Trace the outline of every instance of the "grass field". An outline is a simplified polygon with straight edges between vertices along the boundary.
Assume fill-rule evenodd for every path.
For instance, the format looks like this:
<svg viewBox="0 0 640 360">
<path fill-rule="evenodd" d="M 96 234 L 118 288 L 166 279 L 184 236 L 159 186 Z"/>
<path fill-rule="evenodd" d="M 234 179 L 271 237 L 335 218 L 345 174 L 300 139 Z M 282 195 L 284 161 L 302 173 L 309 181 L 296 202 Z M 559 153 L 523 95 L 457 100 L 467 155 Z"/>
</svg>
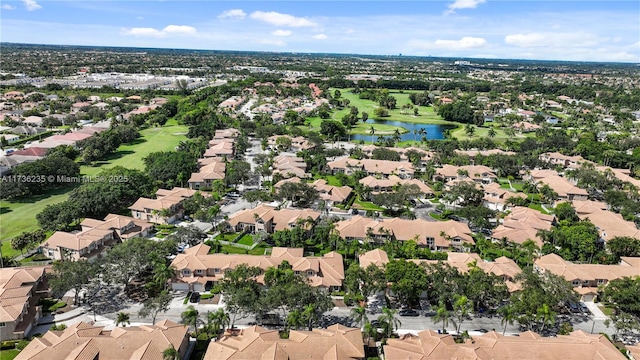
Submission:
<svg viewBox="0 0 640 360">
<path fill-rule="evenodd" d="M 99 162 L 97 166 L 81 166 L 82 175 L 92 176 L 105 169 L 120 165 L 127 168 L 144 170 L 143 158 L 152 152 L 161 151 L 171 151 L 182 141 L 186 139 L 187 126 L 176 124 L 175 120 L 171 120 L 162 128 L 149 128 L 141 131 L 141 137 L 132 144 L 122 145 L 109 159 Z M 64 188 L 51 193 L 37 196 L 25 200 L 12 202 L 0 201 L 0 241 L 2 241 L 2 254 L 6 256 L 20 254 L 14 250 L 5 241 L 24 231 L 31 231 L 38 228 L 35 216 L 48 205 L 58 203 L 66 200 L 72 188 Z"/>
<path fill-rule="evenodd" d="M 172 119 L 167 122 L 164 127 L 153 127 L 140 131 L 141 137 L 137 139 L 133 143 L 120 146 L 117 152 L 113 154 L 107 159 L 97 162 L 95 166 L 82 166 L 81 171 L 83 175 L 94 175 L 105 169 L 117 166 L 140 170 L 144 169 L 143 158 L 153 152 L 174 150 L 177 145 L 186 138 L 188 127 L 183 125 L 179 125 Z"/>
<path fill-rule="evenodd" d="M 493 125 L 491 125 L 481 127 L 475 126 L 475 132 L 471 137 L 466 134 L 464 126 L 461 126 L 451 132 L 451 136 L 459 140 L 468 140 L 475 139 L 483 137 L 489 137 L 488 134 L 489 130 Z M 501 127 L 493 126 L 494 129 L 497 135 L 492 139 L 497 142 L 506 141 L 504 140 L 510 139 L 514 141 L 520 141 L 528 137 L 535 137 L 535 133 L 529 133 L 521 134 L 517 132 L 513 137 L 506 135 Z"/>
<path fill-rule="evenodd" d="M 20 351 L 16 349 L 13 349 L 9 350 L 4 350 L 0 351 L 0 360 L 13 360 L 20 352 Z"/>
<path fill-rule="evenodd" d="M 360 199 L 356 199 L 353 204 L 352 207 L 354 208 L 363 210 L 368 211 L 382 211 L 385 210 L 381 207 L 376 205 L 371 202 L 361 201 Z"/>
</svg>

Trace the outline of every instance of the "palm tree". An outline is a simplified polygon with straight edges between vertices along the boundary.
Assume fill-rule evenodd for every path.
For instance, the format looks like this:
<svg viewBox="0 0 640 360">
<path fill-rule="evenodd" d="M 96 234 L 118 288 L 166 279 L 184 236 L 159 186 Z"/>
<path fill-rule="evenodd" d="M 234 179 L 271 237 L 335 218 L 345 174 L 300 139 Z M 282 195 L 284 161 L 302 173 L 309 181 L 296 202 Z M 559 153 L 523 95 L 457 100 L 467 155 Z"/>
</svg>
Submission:
<svg viewBox="0 0 640 360">
<path fill-rule="evenodd" d="M 356 323 L 360 323 L 362 329 L 369 321 L 366 314 L 366 308 L 363 306 L 358 306 L 351 309 L 351 316 Z"/>
<path fill-rule="evenodd" d="M 503 307 L 498 310 L 499 313 L 502 317 L 501 321 L 501 325 L 504 325 L 503 331 L 503 335 L 505 335 L 506 331 L 507 325 L 512 325 L 517 318 L 517 314 L 515 310 L 514 306 L 509 304 Z"/>
<path fill-rule="evenodd" d="M 214 312 L 208 312 L 207 317 L 206 332 L 215 337 L 219 336 L 221 332 L 223 332 L 230 323 L 230 315 L 221 308 Z"/>
<path fill-rule="evenodd" d="M 174 345 L 170 345 L 170 347 L 166 349 L 162 352 L 162 360 L 180 360 L 180 355 L 178 351 L 172 346 Z"/>
<path fill-rule="evenodd" d="M 546 325 L 551 325 L 555 324 L 555 320 L 556 314 L 546 303 L 537 309 L 536 316 L 536 318 L 540 321 L 541 325 L 540 332 L 544 331 L 543 330 Z"/>
<path fill-rule="evenodd" d="M 372 126 L 371 126 L 369 132 L 369 133 L 371 136 L 371 143 L 374 144 L 374 143 L 375 128 Z"/>
<path fill-rule="evenodd" d="M 400 141 L 401 139 L 401 134 L 399 130 L 399 128 L 396 128 L 393 135 L 393 139 L 396 143 Z"/>
<path fill-rule="evenodd" d="M 194 305 L 189 305 L 185 311 L 181 313 L 181 316 L 182 322 L 193 328 L 197 336 L 198 331 L 198 327 L 197 327 L 199 319 L 199 312 L 192 306 Z"/>
<path fill-rule="evenodd" d="M 123 312 L 119 312 L 115 321 L 115 325 L 117 326 L 122 325 L 122 327 L 124 327 L 128 324 L 130 324 L 130 317 L 129 313 Z"/>
<path fill-rule="evenodd" d="M 491 138 L 494 138 L 497 134 L 497 133 L 493 127 L 491 127 L 488 131 L 487 135 Z"/>
<path fill-rule="evenodd" d="M 463 295 L 459 296 L 456 296 L 453 306 L 456 318 L 457 318 L 456 331 L 460 335 L 460 331 L 461 325 L 464 320 L 469 314 L 473 309 L 473 303 L 469 301 L 467 297 Z"/>
<path fill-rule="evenodd" d="M 425 128 L 421 128 L 418 130 L 418 134 L 421 135 L 421 142 L 426 142 L 427 138 L 427 132 Z"/>
<path fill-rule="evenodd" d="M 392 335 L 394 331 L 398 329 L 401 325 L 400 320 L 395 317 L 397 310 L 390 309 L 386 307 L 382 307 L 382 314 L 378 318 L 379 323 L 381 324 L 384 329 L 385 335 L 388 339 Z"/>
<path fill-rule="evenodd" d="M 448 325 L 449 320 L 451 316 L 450 312 L 446 309 L 446 306 L 443 301 L 440 301 L 436 313 L 433 318 L 433 321 L 437 323 L 438 322 L 442 321 L 443 326 L 442 331 L 442 333 L 446 333 L 446 328 Z"/>
<path fill-rule="evenodd" d="M 287 317 L 286 321 L 287 325 L 289 328 L 298 329 L 303 325 L 304 325 L 304 320 L 302 314 L 298 309 L 293 309 L 295 310 L 290 311 Z"/>
<path fill-rule="evenodd" d="M 472 137 L 475 132 L 475 127 L 473 125 L 469 124 L 467 124 L 464 129 L 465 132 L 468 137 Z"/>
</svg>

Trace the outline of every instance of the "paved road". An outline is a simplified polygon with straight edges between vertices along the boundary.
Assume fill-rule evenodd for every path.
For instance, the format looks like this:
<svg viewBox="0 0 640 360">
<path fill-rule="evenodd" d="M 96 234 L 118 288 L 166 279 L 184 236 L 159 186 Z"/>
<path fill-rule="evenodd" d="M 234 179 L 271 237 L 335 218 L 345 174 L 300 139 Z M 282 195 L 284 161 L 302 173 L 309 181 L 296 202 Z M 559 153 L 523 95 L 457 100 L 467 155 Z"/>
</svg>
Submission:
<svg viewBox="0 0 640 360">
<path fill-rule="evenodd" d="M 167 319 L 177 322 L 181 321 L 181 314 L 189 305 L 193 305 L 200 313 L 204 321 L 207 312 L 219 309 L 223 305 L 199 304 L 183 304 L 185 293 L 176 293 L 168 312 L 158 314 L 156 321 Z M 436 331 L 442 328 L 442 322 L 434 323 L 431 317 L 422 315 L 417 317 L 397 317 L 401 323 L 399 333 L 405 333 L 410 332 L 414 333 L 426 329 L 432 329 Z M 461 331 L 468 331 L 473 334 L 475 333 L 494 330 L 502 332 L 504 328 L 499 317 L 473 317 L 469 320 L 465 320 L 461 326 Z M 600 316 L 583 316 L 572 316 L 570 320 L 575 330 L 582 330 L 588 333 L 598 333 L 602 332 L 612 335 L 614 331 L 604 325 L 604 319 Z M 336 307 L 325 314 L 325 326 L 337 322 L 350 326 L 359 326 L 351 321 L 350 317 L 351 307 Z M 150 318 L 142 318 L 137 316 L 142 304 L 136 304 L 124 309 L 119 310 L 130 314 L 131 325 L 152 323 Z M 117 316 L 117 312 L 97 315 L 95 324 L 105 326 L 113 326 Z M 89 322 L 94 320 L 93 312 L 88 307 L 85 314 L 63 322 L 68 325 L 75 323 L 81 320 Z M 255 321 L 253 317 L 236 319 L 236 325 L 244 327 Z M 508 324 L 506 328 L 506 334 L 516 334 L 520 332 L 518 326 Z M 367 314 L 370 321 L 376 319 L 381 313 Z M 450 322 L 446 329 L 450 332 L 455 332 L 455 326 Z M 45 328 L 41 326 L 37 332 L 42 332 Z M 562 317 L 562 321 L 570 319 Z"/>
</svg>

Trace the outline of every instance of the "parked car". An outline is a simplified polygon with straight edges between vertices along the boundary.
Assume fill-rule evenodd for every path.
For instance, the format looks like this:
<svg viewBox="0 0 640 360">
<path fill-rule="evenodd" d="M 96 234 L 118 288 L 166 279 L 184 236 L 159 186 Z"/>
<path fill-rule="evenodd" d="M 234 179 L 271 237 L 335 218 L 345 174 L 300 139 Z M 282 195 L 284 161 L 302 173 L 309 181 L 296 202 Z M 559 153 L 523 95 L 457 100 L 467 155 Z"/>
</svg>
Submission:
<svg viewBox="0 0 640 360">
<path fill-rule="evenodd" d="M 575 302 L 571 301 L 569 301 L 568 303 L 567 301 L 567 306 L 570 310 L 570 311 L 574 313 L 578 313 L 580 312 L 580 308 Z"/>
<path fill-rule="evenodd" d="M 284 323 L 281 318 L 278 314 L 268 313 L 267 314 L 257 315 L 256 320 L 257 324 L 261 326 L 280 326 L 284 325 Z"/>
<path fill-rule="evenodd" d="M 354 215 L 358 215 L 359 213 L 358 209 L 353 208 L 351 211 L 352 214 Z"/>
<path fill-rule="evenodd" d="M 403 309 L 399 311 L 399 316 L 410 316 L 415 317 L 419 316 L 419 313 L 416 311 L 412 309 Z"/>
<path fill-rule="evenodd" d="M 196 303 L 199 302 L 200 298 L 200 293 L 198 292 L 193 292 L 190 297 L 190 300 L 188 300 L 192 303 Z"/>
<path fill-rule="evenodd" d="M 587 307 L 585 303 L 581 302 L 578 305 L 581 311 L 586 314 L 589 314 L 590 312 L 589 308 Z"/>
</svg>

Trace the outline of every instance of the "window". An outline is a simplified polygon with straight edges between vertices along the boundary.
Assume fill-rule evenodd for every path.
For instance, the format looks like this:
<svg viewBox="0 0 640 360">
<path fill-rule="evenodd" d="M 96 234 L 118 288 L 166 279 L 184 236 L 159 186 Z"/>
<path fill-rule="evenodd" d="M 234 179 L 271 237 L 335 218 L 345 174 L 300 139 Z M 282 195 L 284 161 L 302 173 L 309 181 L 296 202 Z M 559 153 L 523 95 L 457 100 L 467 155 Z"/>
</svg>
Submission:
<svg viewBox="0 0 640 360">
<path fill-rule="evenodd" d="M 314 271 L 312 270 L 308 270 L 307 272 L 307 276 L 312 276 L 314 275 Z"/>
<path fill-rule="evenodd" d="M 300 275 L 300 271 L 295 271 L 295 275 Z"/>
<path fill-rule="evenodd" d="M 580 281 L 578 280 L 574 280 L 573 282 L 572 280 L 572 285 L 574 286 L 578 286 L 580 283 Z"/>
<path fill-rule="evenodd" d="M 189 269 L 186 269 L 182 270 L 182 272 L 183 276 L 187 276 L 191 274 L 189 273 L 191 273 Z"/>
<path fill-rule="evenodd" d="M 433 247 L 435 243 L 435 239 L 432 237 L 428 237 L 427 236 L 426 241 L 428 247 Z"/>
<path fill-rule="evenodd" d="M 6 323 L 4 322 L 0 322 L 0 327 L 5 327 L 6 325 Z"/>
<path fill-rule="evenodd" d="M 54 255 L 54 250 L 50 249 L 48 251 L 48 255 L 49 257 L 53 257 Z"/>
<path fill-rule="evenodd" d="M 195 270 L 195 272 L 198 276 L 199 275 L 203 274 L 203 270 L 199 269 Z"/>
<path fill-rule="evenodd" d="M 583 280 L 582 284 L 583 282 L 583 285 L 585 285 L 589 284 L 589 280 Z"/>
<path fill-rule="evenodd" d="M 603 279 L 598 279 L 597 282 L 598 285 L 603 285 L 605 282 L 605 280 Z"/>
<path fill-rule="evenodd" d="M 219 272 L 220 274 L 220 268 L 214 268 L 214 273 L 218 274 Z"/>
</svg>

